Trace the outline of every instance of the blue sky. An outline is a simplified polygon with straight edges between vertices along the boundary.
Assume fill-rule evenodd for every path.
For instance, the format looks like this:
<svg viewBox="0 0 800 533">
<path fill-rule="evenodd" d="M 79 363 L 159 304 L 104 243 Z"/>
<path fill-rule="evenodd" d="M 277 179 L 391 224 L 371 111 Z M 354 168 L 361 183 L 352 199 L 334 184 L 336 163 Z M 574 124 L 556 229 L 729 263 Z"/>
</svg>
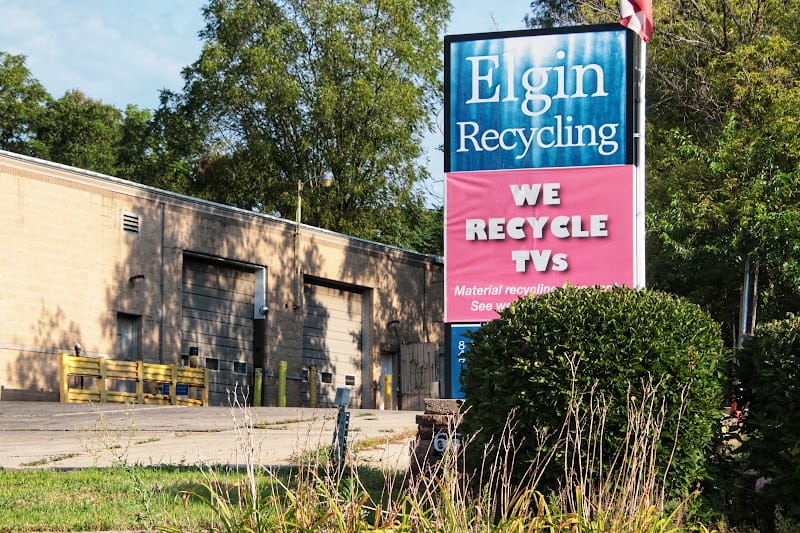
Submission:
<svg viewBox="0 0 800 533">
<path fill-rule="evenodd" d="M 88 96 L 122 109 L 129 104 L 151 109 L 158 106 L 159 90 L 164 89 L 180 90 L 182 86 L 181 70 L 199 57 L 200 43 L 197 34 L 203 23 L 201 12 L 204 0 L 0 0 L 0 51 L 25 55 L 27 67 L 55 98 L 61 97 L 67 90 L 78 89 Z M 524 28 L 522 20 L 529 9 L 530 0 L 452 0 L 454 11 L 447 33 L 452 34 L 515 30 Z M 437 134 L 426 140 L 427 165 L 433 177 L 429 191 L 434 196 L 441 193 L 438 184 L 443 178 L 443 160 L 435 148 L 443 142 L 442 134 Z"/>
</svg>

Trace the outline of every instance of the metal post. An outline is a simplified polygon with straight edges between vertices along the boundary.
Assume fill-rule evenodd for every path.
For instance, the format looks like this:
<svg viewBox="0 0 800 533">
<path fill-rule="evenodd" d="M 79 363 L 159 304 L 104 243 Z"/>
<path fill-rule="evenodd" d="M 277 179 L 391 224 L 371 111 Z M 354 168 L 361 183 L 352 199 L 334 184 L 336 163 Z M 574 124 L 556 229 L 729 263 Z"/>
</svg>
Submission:
<svg viewBox="0 0 800 533">
<path fill-rule="evenodd" d="M 634 287 L 638 289 L 646 289 L 646 263 L 645 256 L 646 234 L 645 218 L 646 160 L 645 154 L 646 142 L 646 79 L 647 45 L 644 40 L 637 39 L 639 48 L 637 71 L 638 81 L 637 107 L 636 141 L 635 172 L 635 220 L 634 225 L 635 251 Z"/>
<path fill-rule="evenodd" d="M 350 413 L 346 411 L 350 395 L 350 389 L 346 387 L 337 387 L 334 403 L 338 406 L 337 423 L 334 432 L 329 458 L 331 463 L 338 475 L 341 474 L 345 463 L 347 451 L 347 440 L 349 428 Z"/>
<path fill-rule="evenodd" d="M 744 277 L 743 281 L 740 308 L 739 333 L 737 345 L 738 349 L 741 349 L 745 338 L 749 335 L 748 327 L 749 323 L 750 298 L 751 278 L 751 264 L 749 256 L 745 263 Z"/>
<path fill-rule="evenodd" d="M 286 407 L 286 387 L 287 373 L 288 363 L 285 361 L 279 361 L 279 369 L 278 396 L 278 407 Z"/>
<path fill-rule="evenodd" d="M 335 469 L 340 472 L 345 463 L 347 451 L 347 440 L 349 428 L 350 413 L 346 411 L 346 406 L 340 405 L 338 409 L 337 420 L 336 426 L 334 432 L 330 455 L 330 460 Z"/>
<path fill-rule="evenodd" d="M 254 407 L 260 407 L 262 402 L 263 371 L 263 368 L 255 368 L 254 382 L 253 403 Z"/>
<path fill-rule="evenodd" d="M 391 391 L 392 383 L 392 374 L 385 374 L 384 377 L 383 391 L 384 397 L 384 410 L 392 410 L 392 389 Z"/>
<path fill-rule="evenodd" d="M 303 282 L 300 252 L 300 227 L 302 220 L 302 204 L 304 184 L 317 181 L 324 187 L 329 187 L 333 182 L 333 173 L 327 170 L 323 175 L 311 177 L 305 180 L 298 179 L 296 195 L 296 215 L 294 229 L 294 253 L 295 275 L 295 294 L 294 309 L 297 310 L 303 306 Z"/>
<path fill-rule="evenodd" d="M 317 390 L 317 372 L 316 365 L 310 365 L 308 370 L 309 374 L 308 380 L 309 384 L 309 402 L 311 408 L 316 408 L 318 403 Z"/>
</svg>

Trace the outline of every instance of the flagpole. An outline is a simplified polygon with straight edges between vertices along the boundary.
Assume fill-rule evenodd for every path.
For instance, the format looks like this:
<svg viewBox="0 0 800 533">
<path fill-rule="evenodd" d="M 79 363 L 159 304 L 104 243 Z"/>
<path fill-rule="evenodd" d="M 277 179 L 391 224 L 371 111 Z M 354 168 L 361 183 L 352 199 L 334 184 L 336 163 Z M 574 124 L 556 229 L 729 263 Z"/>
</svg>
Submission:
<svg viewBox="0 0 800 533">
<path fill-rule="evenodd" d="M 639 41 L 638 72 L 637 117 L 637 155 L 635 175 L 635 218 L 636 258 L 634 282 L 635 288 L 646 288 L 645 235 L 645 147 L 646 121 L 645 112 L 646 102 L 645 89 L 647 53 L 647 42 L 643 40 Z"/>
<path fill-rule="evenodd" d="M 635 62 L 637 89 L 635 110 L 636 120 L 634 135 L 636 142 L 634 164 L 634 210 L 635 214 L 634 231 L 634 249 L 635 253 L 634 268 L 634 288 L 645 288 L 646 284 L 645 239 L 645 177 L 646 159 L 645 155 L 646 121 L 645 113 L 646 103 L 646 83 L 647 43 L 653 31 L 653 11 L 652 0 L 620 0 L 620 23 L 638 34 L 638 56 Z"/>
</svg>

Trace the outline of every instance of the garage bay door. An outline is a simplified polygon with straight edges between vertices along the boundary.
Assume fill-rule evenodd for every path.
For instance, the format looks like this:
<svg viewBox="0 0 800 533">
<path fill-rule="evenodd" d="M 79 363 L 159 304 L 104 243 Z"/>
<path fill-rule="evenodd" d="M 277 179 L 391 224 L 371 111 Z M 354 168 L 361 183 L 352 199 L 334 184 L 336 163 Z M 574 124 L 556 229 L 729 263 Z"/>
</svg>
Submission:
<svg viewBox="0 0 800 533">
<path fill-rule="evenodd" d="M 336 387 L 350 387 L 350 407 L 362 407 L 363 331 L 363 298 L 361 293 L 345 289 L 314 284 L 305 284 L 305 313 L 303 331 L 303 366 L 316 365 L 319 378 L 319 406 L 334 406 Z"/>
<path fill-rule="evenodd" d="M 183 265 L 182 310 L 182 354 L 189 354 L 190 348 L 197 347 L 201 361 L 209 370 L 209 404 L 214 405 L 228 405 L 228 392 L 237 387 L 240 394 L 250 388 L 253 359 L 253 325 L 254 275 L 252 270 L 221 262 L 205 260 L 193 257 L 185 257 Z"/>
</svg>

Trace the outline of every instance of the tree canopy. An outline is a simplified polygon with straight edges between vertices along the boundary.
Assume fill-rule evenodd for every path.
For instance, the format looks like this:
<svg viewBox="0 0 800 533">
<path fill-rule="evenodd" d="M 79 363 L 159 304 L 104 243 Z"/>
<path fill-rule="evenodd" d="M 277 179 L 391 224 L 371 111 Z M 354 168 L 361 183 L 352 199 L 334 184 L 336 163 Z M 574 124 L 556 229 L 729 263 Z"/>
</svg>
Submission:
<svg viewBox="0 0 800 533">
<path fill-rule="evenodd" d="M 745 266 L 749 261 L 758 272 L 759 316 L 767 319 L 780 317 L 800 305 L 800 264 L 797 260 L 800 243 L 800 198 L 798 194 L 800 143 L 800 55 L 796 45 L 800 31 L 796 23 L 800 1 L 746 0 L 736 3 L 705 0 L 664 0 L 654 5 L 655 30 L 648 47 L 647 110 L 647 268 L 648 286 L 684 295 L 710 310 L 715 318 L 724 323 L 728 339 L 733 341 Z M 531 3 L 530 25 L 610 22 L 619 19 L 617 2 L 594 0 L 560 3 L 538 0 Z"/>
<path fill-rule="evenodd" d="M 30 141 L 34 135 L 32 128 L 37 124 L 45 106 L 50 100 L 50 96 L 38 80 L 34 79 L 25 64 L 25 56 L 17 55 L 11 55 L 0 51 L 0 148 L 29 155 L 31 151 Z"/>
<path fill-rule="evenodd" d="M 35 127 L 36 139 L 34 146 L 36 155 L 43 158 L 108 174 L 116 174 L 117 151 L 121 144 L 121 127 L 123 120 L 122 113 L 114 107 L 87 97 L 77 89 L 68 92 L 61 98 L 50 102 L 45 106 L 44 115 Z"/>
<path fill-rule="evenodd" d="M 53 98 L 27 68 L 24 55 L 11 55 L 0 51 L 0 148 L 94 171 L 131 179 L 152 144 L 145 133 L 150 129 L 151 113 L 130 104 L 124 112 L 112 106 L 87 96 L 77 89 L 68 91 L 60 98 Z"/>
<path fill-rule="evenodd" d="M 418 162 L 422 137 L 431 126 L 430 119 L 441 97 L 441 56 L 440 34 L 451 12 L 447 0 L 394 0 L 386 2 L 371 0 L 211 0 L 204 9 L 206 25 L 200 34 L 205 43 L 200 58 L 184 70 L 185 86 L 181 94 L 168 94 L 162 111 L 174 121 L 198 121 L 202 151 L 201 169 L 194 178 L 193 193 L 249 209 L 286 216 L 295 212 L 297 181 L 310 182 L 304 189 L 303 220 L 355 236 L 401 245 L 409 245 L 406 227 L 414 226 L 414 217 L 425 205 L 414 185 L 428 174 Z M 313 178 L 331 170 L 335 177 L 332 191 L 314 188 Z"/>
</svg>

